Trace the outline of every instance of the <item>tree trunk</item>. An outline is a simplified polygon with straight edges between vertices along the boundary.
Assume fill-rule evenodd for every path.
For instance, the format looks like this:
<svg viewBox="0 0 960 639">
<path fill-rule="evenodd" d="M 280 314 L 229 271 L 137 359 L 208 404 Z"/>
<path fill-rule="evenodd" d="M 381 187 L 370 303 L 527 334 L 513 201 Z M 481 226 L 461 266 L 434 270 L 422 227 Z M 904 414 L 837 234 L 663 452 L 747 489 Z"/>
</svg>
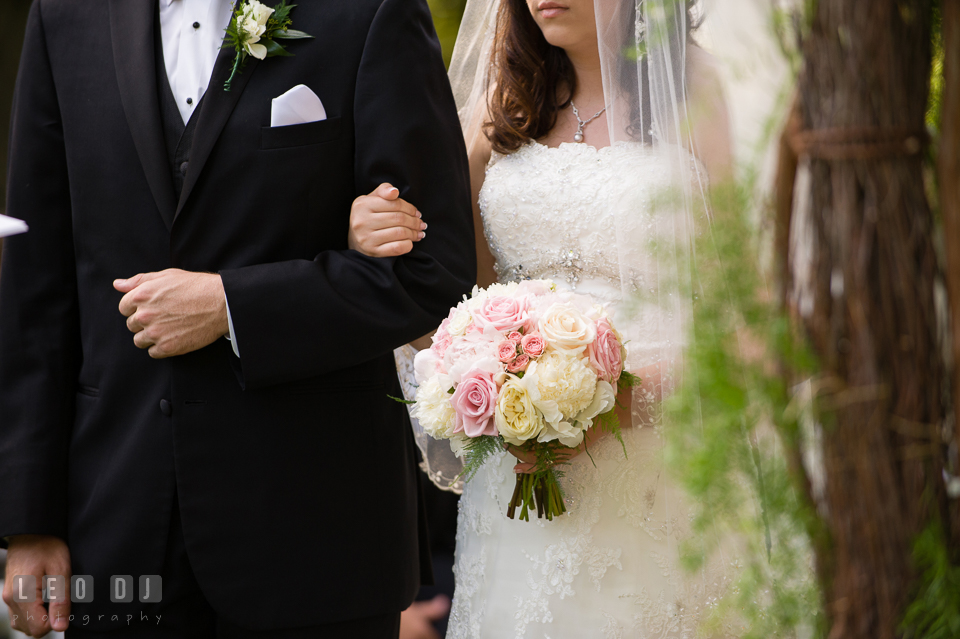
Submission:
<svg viewBox="0 0 960 639">
<path fill-rule="evenodd" d="M 944 55 L 942 109 L 938 163 L 939 196 L 944 234 L 947 272 L 945 277 L 950 305 L 953 364 L 952 388 L 954 419 L 954 441 L 960 443 L 960 0 L 943 0 L 941 11 Z M 954 512 L 953 530 L 955 543 L 960 545 L 960 512 Z M 954 473 L 960 465 L 960 459 L 954 458 Z"/>
<path fill-rule="evenodd" d="M 798 150 L 809 159 L 810 190 L 808 194 L 813 263 L 805 281 L 812 281 L 812 305 L 797 305 L 822 367 L 818 405 L 825 425 L 823 441 L 826 475 L 826 522 L 832 541 L 829 556 L 819 556 L 831 638 L 894 638 L 914 580 L 911 559 L 912 542 L 937 510 L 944 515 L 947 505 L 941 474 L 944 453 L 941 434 L 944 376 L 936 330 L 934 284 L 940 273 L 932 241 L 933 221 L 924 193 L 920 155 L 930 68 L 931 0 L 818 0 L 809 34 L 804 43 L 804 69 L 800 81 L 802 127 Z"/>
</svg>

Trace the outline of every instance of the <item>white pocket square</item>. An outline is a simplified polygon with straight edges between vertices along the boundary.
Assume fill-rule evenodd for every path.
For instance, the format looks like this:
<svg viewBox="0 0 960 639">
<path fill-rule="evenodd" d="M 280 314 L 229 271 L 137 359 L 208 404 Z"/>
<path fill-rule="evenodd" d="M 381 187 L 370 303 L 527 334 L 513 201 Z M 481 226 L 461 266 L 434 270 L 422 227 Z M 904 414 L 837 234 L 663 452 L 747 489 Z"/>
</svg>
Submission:
<svg viewBox="0 0 960 639">
<path fill-rule="evenodd" d="M 0 238 L 7 236 L 26 232 L 28 229 L 27 225 L 21 220 L 3 215 L 0 215 Z"/>
<path fill-rule="evenodd" d="M 324 120 L 327 118 L 325 110 L 321 101 L 311 89 L 302 84 L 294 87 L 280 96 L 272 100 L 271 119 L 271 127 L 287 126 Z"/>
</svg>

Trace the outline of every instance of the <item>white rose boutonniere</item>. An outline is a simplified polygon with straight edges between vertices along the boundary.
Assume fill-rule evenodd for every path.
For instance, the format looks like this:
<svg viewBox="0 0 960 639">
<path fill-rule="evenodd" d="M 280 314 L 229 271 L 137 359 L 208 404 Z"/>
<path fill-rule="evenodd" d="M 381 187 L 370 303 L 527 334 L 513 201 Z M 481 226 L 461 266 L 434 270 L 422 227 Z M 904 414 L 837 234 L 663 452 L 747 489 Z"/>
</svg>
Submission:
<svg viewBox="0 0 960 639">
<path fill-rule="evenodd" d="M 260 60 L 275 56 L 294 56 L 275 40 L 284 39 L 294 40 L 313 38 L 309 34 L 288 28 L 293 24 L 289 14 L 296 5 L 289 5 L 283 0 L 273 8 L 268 7 L 257 0 L 247 0 L 236 9 L 228 27 L 222 48 L 233 49 L 236 53 L 231 73 L 224 85 L 224 90 L 229 92 L 235 75 L 243 70 L 248 54 Z"/>
</svg>

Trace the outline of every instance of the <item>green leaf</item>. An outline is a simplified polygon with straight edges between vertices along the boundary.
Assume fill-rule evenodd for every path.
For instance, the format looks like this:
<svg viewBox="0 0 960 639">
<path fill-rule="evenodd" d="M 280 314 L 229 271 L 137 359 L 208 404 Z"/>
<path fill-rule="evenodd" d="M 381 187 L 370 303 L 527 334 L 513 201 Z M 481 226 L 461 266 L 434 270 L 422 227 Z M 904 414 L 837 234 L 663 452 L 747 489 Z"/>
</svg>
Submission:
<svg viewBox="0 0 960 639">
<path fill-rule="evenodd" d="M 291 29 L 287 29 L 285 30 L 278 30 L 273 34 L 273 38 L 294 40 L 299 39 L 312 39 L 314 36 L 308 34 L 302 31 Z"/>
<path fill-rule="evenodd" d="M 494 455 L 503 451 L 505 444 L 503 438 L 499 436 L 483 436 L 471 439 L 464 446 L 465 455 L 464 462 L 464 468 L 456 479 L 463 479 L 465 483 L 470 481 L 488 459 Z"/>
<path fill-rule="evenodd" d="M 266 57 L 291 57 L 294 55 L 285 50 L 281 45 L 273 40 L 261 40 L 261 42 L 266 47 L 267 51 Z"/>
<path fill-rule="evenodd" d="M 626 370 L 623 370 L 618 381 L 618 387 L 621 388 L 639 387 L 642 383 L 642 379 Z"/>
<path fill-rule="evenodd" d="M 412 405 L 416 404 L 416 401 L 412 401 L 392 396 L 388 394 L 387 397 L 390 399 L 402 404 L 408 405 Z"/>
</svg>

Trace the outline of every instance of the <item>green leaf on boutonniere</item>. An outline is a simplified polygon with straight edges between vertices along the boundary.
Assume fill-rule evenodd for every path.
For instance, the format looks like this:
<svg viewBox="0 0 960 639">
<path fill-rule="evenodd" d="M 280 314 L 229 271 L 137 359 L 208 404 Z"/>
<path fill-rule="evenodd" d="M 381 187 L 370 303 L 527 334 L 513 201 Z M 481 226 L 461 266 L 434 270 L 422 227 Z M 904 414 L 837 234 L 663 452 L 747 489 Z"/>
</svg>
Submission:
<svg viewBox="0 0 960 639">
<path fill-rule="evenodd" d="M 304 32 L 292 29 L 278 31 L 274 34 L 274 38 L 279 39 L 308 39 L 314 37 Z"/>
<path fill-rule="evenodd" d="M 229 92 L 234 76 L 243 70 L 249 55 L 261 60 L 270 57 L 290 57 L 294 56 L 275 40 L 282 39 L 291 40 L 313 38 L 307 33 L 289 29 L 292 22 L 290 12 L 297 5 L 290 5 L 284 0 L 271 9 L 257 0 L 247 0 L 235 10 L 230 23 L 225 30 L 225 36 L 222 48 L 235 50 L 235 56 L 230 76 L 224 84 L 224 90 Z"/>
<path fill-rule="evenodd" d="M 282 57 L 293 57 L 294 54 L 288 52 L 279 44 L 272 40 L 264 42 L 264 44 L 267 50 L 267 57 L 279 56 Z"/>
</svg>

